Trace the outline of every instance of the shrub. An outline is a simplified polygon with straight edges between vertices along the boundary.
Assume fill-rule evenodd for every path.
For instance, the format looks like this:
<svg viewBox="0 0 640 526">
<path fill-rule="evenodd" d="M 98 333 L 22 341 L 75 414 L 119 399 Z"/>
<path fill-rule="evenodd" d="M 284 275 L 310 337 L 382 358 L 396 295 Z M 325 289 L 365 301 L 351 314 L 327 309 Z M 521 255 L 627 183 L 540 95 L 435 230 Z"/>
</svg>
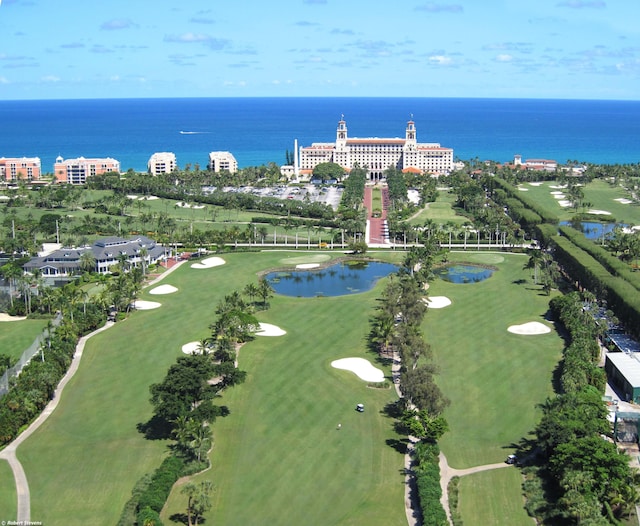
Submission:
<svg viewBox="0 0 640 526">
<path fill-rule="evenodd" d="M 139 499 L 139 509 L 143 510 L 147 507 L 160 513 L 169 495 L 173 485 L 181 475 L 184 468 L 184 462 L 180 459 L 174 456 L 169 456 L 164 460 L 160 466 L 154 473 L 151 482 Z"/>
<path fill-rule="evenodd" d="M 151 508 L 147 507 L 139 512 L 137 516 L 137 522 L 138 526 L 145 526 L 149 525 L 158 526 L 162 526 L 159 514 Z"/>
</svg>

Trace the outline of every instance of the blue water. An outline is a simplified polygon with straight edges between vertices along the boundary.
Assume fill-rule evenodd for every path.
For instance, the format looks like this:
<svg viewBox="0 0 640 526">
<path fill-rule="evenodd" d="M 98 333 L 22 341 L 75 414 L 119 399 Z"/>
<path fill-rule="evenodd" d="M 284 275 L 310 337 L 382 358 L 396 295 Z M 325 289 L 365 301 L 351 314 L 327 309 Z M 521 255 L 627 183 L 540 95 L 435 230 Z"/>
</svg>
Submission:
<svg viewBox="0 0 640 526">
<path fill-rule="evenodd" d="M 457 284 L 466 283 L 477 283 L 486 280 L 493 274 L 493 270 L 478 266 L 470 265 L 454 264 L 435 270 L 434 272 L 437 276 L 446 281 Z"/>
<path fill-rule="evenodd" d="M 578 230 L 582 231 L 586 238 L 591 240 L 598 239 L 602 239 L 603 237 L 608 237 L 616 227 L 626 227 L 629 225 L 622 223 L 606 223 L 586 221 L 561 221 L 560 226 L 570 226 Z"/>
<path fill-rule="evenodd" d="M 590 101 L 490 99 L 378 98 L 195 98 L 191 99 L 124 99 L 100 100 L 0 101 L 0 157 L 39 156 L 44 172 L 51 172 L 56 157 L 114 157 L 120 161 L 122 169 L 146 170 L 147 159 L 156 151 L 176 152 L 179 166 L 206 166 L 210 150 L 230 150 L 242 167 L 285 162 L 285 150 L 293 151 L 296 137 L 301 147 L 316 142 L 334 142 L 338 119 L 344 114 L 350 137 L 404 137 L 406 122 L 413 115 L 419 142 L 438 142 L 453 149 L 456 158 L 509 161 L 518 153 L 525 158 L 550 158 L 564 163 L 567 159 L 598 163 L 636 163 L 640 161 L 640 101 Z M 196 132 L 183 135 L 179 131 Z"/>
<path fill-rule="evenodd" d="M 398 267 L 392 264 L 377 262 L 370 262 L 351 266 L 342 262 L 320 270 L 294 271 L 288 272 L 273 272 L 266 275 L 266 279 L 277 293 L 284 295 L 298 297 L 339 296 L 361 293 L 372 289 L 379 279 L 397 271 Z"/>
</svg>

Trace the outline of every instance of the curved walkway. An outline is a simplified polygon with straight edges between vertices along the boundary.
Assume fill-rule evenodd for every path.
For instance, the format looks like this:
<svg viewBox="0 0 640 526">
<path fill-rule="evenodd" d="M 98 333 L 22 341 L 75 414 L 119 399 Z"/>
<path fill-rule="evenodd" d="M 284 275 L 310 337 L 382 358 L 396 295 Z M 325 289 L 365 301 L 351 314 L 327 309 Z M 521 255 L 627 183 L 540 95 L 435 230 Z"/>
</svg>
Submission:
<svg viewBox="0 0 640 526">
<path fill-rule="evenodd" d="M 0 452 L 0 459 L 7 460 L 12 470 L 16 484 L 17 502 L 17 513 L 16 522 L 26 524 L 31 520 L 30 511 L 30 492 L 25 471 L 16 455 L 17 448 L 39 428 L 53 412 L 59 403 L 64 388 L 74 375 L 78 369 L 85 345 L 88 339 L 112 327 L 115 322 L 107 322 L 104 326 L 79 339 L 70 367 L 56 388 L 53 398 L 38 417 L 12 442 L 6 448 Z M 169 269 L 148 284 L 147 287 L 156 283 L 171 273 L 184 262 L 180 262 Z"/>
<path fill-rule="evenodd" d="M 414 447 L 417 440 L 415 437 L 409 436 L 404 462 L 405 480 L 405 510 L 408 526 L 419 526 L 419 503 L 417 497 L 417 491 L 412 467 L 413 463 L 412 458 Z M 499 463 L 483 465 L 464 469 L 456 469 L 450 467 L 444 454 L 440 452 L 439 459 L 440 483 L 442 494 L 440 501 L 446 513 L 449 524 L 451 524 L 451 518 L 448 495 L 448 487 L 451 480 L 455 476 L 460 477 L 479 472 L 509 467 L 513 466 L 503 462 Z M 394 353 L 392 368 L 392 380 L 398 397 L 402 399 L 402 394 L 399 383 L 401 362 L 397 353 Z"/>
<path fill-rule="evenodd" d="M 446 512 L 449 523 L 451 523 L 451 517 L 448 496 L 448 487 L 451 480 L 455 476 L 460 477 L 471 474 L 491 470 L 512 467 L 512 465 L 504 463 L 505 462 L 477 466 L 460 470 L 449 467 L 447 460 L 444 454 L 441 451 L 439 457 L 440 479 L 440 483 L 442 491 L 441 503 Z"/>
</svg>

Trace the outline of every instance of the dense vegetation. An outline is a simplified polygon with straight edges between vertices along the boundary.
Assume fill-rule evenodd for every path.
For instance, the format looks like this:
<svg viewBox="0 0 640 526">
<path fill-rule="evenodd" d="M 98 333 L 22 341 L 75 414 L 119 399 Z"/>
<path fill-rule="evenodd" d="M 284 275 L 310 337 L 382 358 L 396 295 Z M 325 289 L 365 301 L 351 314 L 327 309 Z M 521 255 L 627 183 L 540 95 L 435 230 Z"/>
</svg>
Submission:
<svg viewBox="0 0 640 526">
<path fill-rule="evenodd" d="M 611 522 L 605 517 L 622 516 L 637 502 L 638 496 L 628 457 L 619 453 L 615 444 L 611 439 L 611 426 L 607 419 L 607 410 L 602 398 L 605 379 L 602 369 L 598 368 L 599 351 L 596 339 L 602 329 L 589 310 L 584 308 L 585 298 L 576 292 L 552 300 L 551 307 L 571 336 L 561 364 L 561 391 L 559 395 L 544 402 L 541 406 L 543 414 L 535 432 L 536 439 L 524 462 L 535 464 L 525 469 L 526 477 L 527 510 L 545 524 L 582 524 L 605 525 Z"/>
</svg>

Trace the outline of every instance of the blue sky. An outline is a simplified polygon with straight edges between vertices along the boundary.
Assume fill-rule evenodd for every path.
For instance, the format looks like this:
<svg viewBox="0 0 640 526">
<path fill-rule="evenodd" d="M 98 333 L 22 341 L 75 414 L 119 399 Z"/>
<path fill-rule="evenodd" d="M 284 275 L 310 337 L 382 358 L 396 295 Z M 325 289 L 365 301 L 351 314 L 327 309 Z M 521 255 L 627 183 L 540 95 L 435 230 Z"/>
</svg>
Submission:
<svg viewBox="0 0 640 526">
<path fill-rule="evenodd" d="M 611 99 L 640 99 L 640 6 L 639 0 L 385 0 L 193 0 L 173 1 L 107 0 L 103 1 L 57 0 L 0 0 L 0 99 L 54 99 L 67 98 L 285 96 L 484 97 Z"/>
</svg>

